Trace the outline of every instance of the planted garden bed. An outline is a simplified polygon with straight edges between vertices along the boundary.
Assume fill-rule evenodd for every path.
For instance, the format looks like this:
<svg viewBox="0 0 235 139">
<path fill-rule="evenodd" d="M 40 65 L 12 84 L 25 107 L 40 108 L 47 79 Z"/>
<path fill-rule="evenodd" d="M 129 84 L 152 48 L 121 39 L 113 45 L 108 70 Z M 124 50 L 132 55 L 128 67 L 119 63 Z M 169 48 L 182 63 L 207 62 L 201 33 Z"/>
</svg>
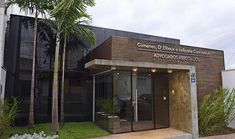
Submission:
<svg viewBox="0 0 235 139">
<path fill-rule="evenodd" d="M 76 139 L 80 138 L 84 139 L 85 138 L 89 138 L 105 136 L 109 135 L 110 134 L 106 131 L 99 128 L 91 122 L 81 122 L 75 123 L 66 123 L 65 124 L 61 129 L 59 133 L 59 138 L 62 139 Z M 2 139 L 7 139 L 11 136 L 15 134 L 19 134 L 21 135 L 26 133 L 31 134 L 35 133 L 39 133 L 43 130 L 46 135 L 53 135 L 53 133 L 51 131 L 51 124 L 49 123 L 45 123 L 47 124 L 41 124 L 35 125 L 35 128 L 28 128 L 27 126 L 23 127 L 11 127 L 6 130 L 6 132 L 3 137 L 0 137 Z"/>
</svg>

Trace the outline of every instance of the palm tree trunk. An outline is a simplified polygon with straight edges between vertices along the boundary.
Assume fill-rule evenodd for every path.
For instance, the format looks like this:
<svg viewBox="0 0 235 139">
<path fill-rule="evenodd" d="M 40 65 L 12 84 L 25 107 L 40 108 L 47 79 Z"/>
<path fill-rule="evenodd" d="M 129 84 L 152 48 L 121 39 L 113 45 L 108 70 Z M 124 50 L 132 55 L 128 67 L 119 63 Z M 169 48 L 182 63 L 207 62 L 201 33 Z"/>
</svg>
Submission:
<svg viewBox="0 0 235 139">
<path fill-rule="evenodd" d="M 64 123 L 64 85 L 65 71 L 65 64 L 66 52 L 66 48 L 67 42 L 66 44 L 67 38 L 67 37 L 65 34 L 64 41 L 63 53 L 62 60 L 62 75 L 61 90 L 61 110 L 60 121 L 62 126 Z"/>
<path fill-rule="evenodd" d="M 52 130 L 57 133 L 59 131 L 58 118 L 58 77 L 59 61 L 59 57 L 60 41 L 60 33 L 57 33 L 56 36 L 56 44 L 55 53 L 54 64 L 53 79 L 53 83 L 52 100 Z"/>
<path fill-rule="evenodd" d="M 34 100 L 35 94 L 35 75 L 36 59 L 36 51 L 37 47 L 36 49 L 37 41 L 37 34 L 38 18 L 38 12 L 36 8 L 35 18 L 34 27 L 33 42 L 33 48 L 32 61 L 33 59 L 32 64 L 32 72 L 31 85 L 30 100 L 29 118 L 29 126 L 33 127 L 34 125 L 34 104 L 35 102 L 34 103 L 35 98 Z"/>
<path fill-rule="evenodd" d="M 53 76 L 52 69 L 53 65 L 52 67 L 53 62 L 53 58 L 51 57 L 53 57 L 50 53 L 50 59 L 49 74 L 49 82 L 48 93 L 49 91 L 48 96 L 48 106 L 47 104 L 48 108 L 47 114 L 50 116 L 51 116 L 51 111 L 52 113 L 51 107 L 52 109 L 51 105 L 52 107 L 52 87 L 53 79 L 52 81 Z"/>
</svg>

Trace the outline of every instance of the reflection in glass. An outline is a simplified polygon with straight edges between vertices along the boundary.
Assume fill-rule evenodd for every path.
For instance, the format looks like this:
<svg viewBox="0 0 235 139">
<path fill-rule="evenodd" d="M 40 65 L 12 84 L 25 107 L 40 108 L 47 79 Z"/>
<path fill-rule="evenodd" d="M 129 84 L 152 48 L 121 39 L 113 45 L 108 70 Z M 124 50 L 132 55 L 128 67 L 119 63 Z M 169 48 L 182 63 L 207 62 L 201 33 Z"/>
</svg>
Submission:
<svg viewBox="0 0 235 139">
<path fill-rule="evenodd" d="M 108 73 L 106 74 L 96 76 L 95 81 L 95 91 L 96 93 L 95 98 L 96 96 L 95 103 L 95 121 L 98 126 L 104 129 L 108 130 L 112 132 L 112 120 L 109 119 L 110 115 L 112 118 L 113 114 L 113 109 L 112 90 L 112 74 Z"/>
<path fill-rule="evenodd" d="M 152 87 L 152 79 L 150 74 L 140 73 L 136 74 L 133 74 L 133 86 L 136 86 L 136 88 L 137 89 L 133 90 L 133 95 L 134 113 L 133 130 L 136 131 L 144 130 L 148 129 L 152 129 L 154 128 L 153 109 L 153 105 L 152 100 L 153 102 Z M 135 84 L 137 85 L 134 85 Z"/>
<path fill-rule="evenodd" d="M 119 122 L 118 124 L 116 120 L 114 124 L 115 125 L 117 125 L 119 124 L 119 128 L 118 126 L 116 126 L 116 132 L 120 133 L 121 132 L 130 132 L 131 130 L 131 123 L 133 115 L 132 112 L 131 93 L 131 72 L 114 72 L 113 77 L 114 77 L 113 82 L 113 92 L 114 108 L 117 110 L 115 114 L 120 118 Z"/>
<path fill-rule="evenodd" d="M 8 70 L 6 85 L 6 98 L 13 96 L 19 98 L 20 102 L 19 107 L 20 111 L 16 119 L 15 125 L 26 125 L 28 122 L 28 114 L 30 102 L 31 70 L 32 72 L 32 59 L 33 29 L 34 19 L 27 17 L 11 15 L 11 18 L 7 32 L 6 44 L 7 52 L 5 56 L 5 64 Z M 81 43 L 77 42 L 81 39 L 78 38 L 71 40 L 71 36 L 68 42 L 69 47 L 67 51 L 65 77 L 65 96 L 64 100 L 65 112 L 65 121 L 78 121 L 91 120 L 92 98 L 92 83 L 90 79 L 90 73 L 77 66 L 82 65 L 80 60 L 84 57 L 84 52 L 85 46 L 80 46 Z M 40 123 L 43 122 L 51 122 L 51 97 L 53 73 L 53 63 L 55 40 L 55 32 L 53 29 L 42 22 L 41 21 L 38 25 L 37 47 L 36 62 L 35 91 L 35 121 Z M 75 50 L 75 45 L 79 45 L 76 49 Z M 69 49 L 72 45 L 73 49 Z M 60 96 L 60 90 L 59 92 L 59 98 Z"/>
<path fill-rule="evenodd" d="M 113 133 L 119 133 L 145 130 L 154 128 L 153 100 L 152 81 L 152 75 L 147 73 L 140 73 L 124 71 L 116 71 L 96 76 L 96 84 L 95 88 L 96 98 L 96 116 L 95 114 L 96 120 L 96 124 L 101 127 Z"/>
</svg>

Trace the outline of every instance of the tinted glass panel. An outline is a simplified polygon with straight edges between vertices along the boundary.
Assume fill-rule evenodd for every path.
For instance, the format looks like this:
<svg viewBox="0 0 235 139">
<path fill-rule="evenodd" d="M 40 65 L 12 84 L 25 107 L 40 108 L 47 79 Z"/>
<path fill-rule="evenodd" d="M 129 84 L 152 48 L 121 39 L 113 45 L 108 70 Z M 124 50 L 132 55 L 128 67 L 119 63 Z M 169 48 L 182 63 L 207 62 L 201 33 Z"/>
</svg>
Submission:
<svg viewBox="0 0 235 139">
<path fill-rule="evenodd" d="M 113 74 L 114 79 L 113 80 L 113 88 L 114 102 L 115 114 L 117 117 L 114 122 L 116 133 L 125 132 L 129 132 L 132 130 L 132 126 L 133 112 L 131 97 L 131 72 L 118 71 Z"/>
<path fill-rule="evenodd" d="M 139 73 L 136 75 L 135 73 L 133 76 L 133 83 L 136 83 L 136 90 L 134 90 L 132 95 L 133 95 L 134 110 L 134 114 L 133 129 L 135 131 L 150 129 L 153 129 L 154 127 L 153 108 L 153 102 L 152 83 L 152 78 L 151 74 L 143 73 Z"/>
<path fill-rule="evenodd" d="M 95 104 L 95 120 L 97 125 L 102 128 L 110 131 L 111 133 L 112 131 L 112 118 L 108 119 L 110 118 L 108 117 L 113 115 L 113 111 L 112 86 L 112 75 L 110 72 L 109 74 L 105 74 L 97 76 L 96 75 L 95 86 L 95 97 L 96 95 Z"/>
<path fill-rule="evenodd" d="M 19 109 L 19 113 L 16 120 L 16 124 L 19 125 L 27 124 L 28 120 L 30 100 L 29 102 L 31 83 L 32 63 L 33 25 L 34 21 L 33 18 L 12 15 L 11 18 L 8 29 L 8 33 L 6 54 L 5 58 L 6 58 L 5 64 L 7 69 L 6 82 L 6 97 L 11 97 L 13 96 L 19 98 L 20 102 Z M 92 83 L 90 79 L 90 73 L 79 67 L 84 67 L 84 63 L 80 62 L 84 55 L 84 51 L 85 47 L 79 38 L 70 37 L 67 43 L 68 44 L 66 57 L 65 78 L 65 119 L 67 121 L 78 121 L 91 120 L 92 105 Z M 43 122 L 51 122 L 51 99 L 53 72 L 53 65 L 55 42 L 55 31 L 51 28 L 41 22 L 38 24 L 37 45 L 36 67 L 35 86 L 35 121 L 40 123 Z M 60 95 L 61 91 L 59 88 L 59 102 L 60 100 Z M 62 41 L 60 45 L 64 45 Z M 59 76 L 59 81 L 62 79 Z"/>
<path fill-rule="evenodd" d="M 155 92 L 155 128 L 160 128 L 169 127 L 169 78 L 168 74 L 161 73 L 157 73 L 159 74 L 156 74 L 154 82 Z"/>
</svg>

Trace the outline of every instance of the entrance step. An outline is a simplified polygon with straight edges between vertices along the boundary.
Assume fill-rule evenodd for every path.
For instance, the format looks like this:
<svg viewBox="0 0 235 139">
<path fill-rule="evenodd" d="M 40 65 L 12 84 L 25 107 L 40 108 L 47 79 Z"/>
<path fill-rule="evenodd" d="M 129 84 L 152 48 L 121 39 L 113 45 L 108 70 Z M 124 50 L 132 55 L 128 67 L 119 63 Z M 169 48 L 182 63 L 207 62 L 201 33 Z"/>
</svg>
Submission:
<svg viewBox="0 0 235 139">
<path fill-rule="evenodd" d="M 120 134 L 111 135 L 106 137 L 102 137 L 96 138 L 94 139 L 192 139 L 192 138 L 191 134 L 178 130 L 171 128 L 164 128 L 166 129 L 151 130 L 145 131 L 135 132 Z"/>
</svg>

